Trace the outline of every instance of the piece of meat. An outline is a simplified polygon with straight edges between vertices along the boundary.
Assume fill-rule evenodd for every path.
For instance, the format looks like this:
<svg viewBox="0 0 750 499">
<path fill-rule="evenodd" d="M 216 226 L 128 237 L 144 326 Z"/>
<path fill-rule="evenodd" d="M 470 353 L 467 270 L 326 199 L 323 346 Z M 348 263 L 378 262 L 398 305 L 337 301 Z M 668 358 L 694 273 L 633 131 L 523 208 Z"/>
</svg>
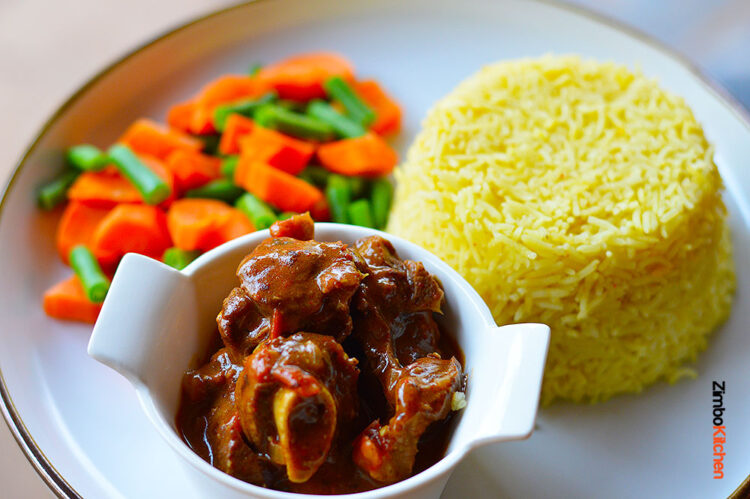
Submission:
<svg viewBox="0 0 750 499">
<path fill-rule="evenodd" d="M 286 220 L 275 222 L 270 228 L 270 233 L 272 237 L 287 237 L 303 241 L 312 240 L 314 236 L 314 223 L 309 213 L 307 212 L 303 214 L 296 215 Z"/>
<path fill-rule="evenodd" d="M 281 237 L 268 239 L 259 245 L 239 266 L 238 273 L 242 288 L 255 305 L 262 316 L 271 319 L 271 336 L 287 335 L 301 330 L 331 335 L 341 342 L 351 331 L 352 323 L 349 311 L 349 303 L 364 275 L 357 267 L 353 253 L 341 242 L 326 243 Z"/>
<path fill-rule="evenodd" d="M 388 483 L 408 477 L 411 473 L 420 437 L 432 422 L 445 418 L 450 412 L 453 394 L 461 389 L 463 382 L 461 367 L 456 359 L 443 360 L 437 352 L 438 328 L 431 316 L 432 312 L 439 312 L 443 294 L 439 282 L 425 270 L 421 262 L 401 261 L 391 243 L 378 236 L 373 236 L 356 242 L 355 248 L 366 264 L 369 270 L 353 300 L 355 318 L 354 337 L 359 340 L 375 375 L 379 379 L 387 400 L 394 410 L 394 415 L 384 427 L 376 420 L 355 441 L 353 456 L 356 463 L 374 479 Z M 413 338 L 405 338 L 404 329 L 419 331 L 419 335 Z M 409 363 L 404 367 L 398 357 L 406 359 Z"/>
<path fill-rule="evenodd" d="M 278 337 L 263 343 L 246 359 L 236 387 L 236 400 L 244 433 L 259 451 L 268 455 L 275 464 L 285 465 L 289 481 L 297 483 L 307 481 L 326 460 L 338 428 L 350 421 L 356 416 L 358 407 L 357 388 L 358 371 L 356 359 L 348 357 L 339 343 L 329 336 L 307 333 L 298 333 L 288 337 Z"/>
<path fill-rule="evenodd" d="M 430 424 L 446 417 L 451 411 L 453 394 L 461 389 L 462 380 L 461 367 L 456 359 L 444 360 L 436 356 L 420 358 L 402 370 L 394 389 L 396 405 L 394 415 L 384 427 L 376 420 L 365 429 L 355 442 L 353 456 L 354 461 L 373 478 L 381 482 L 390 483 L 410 476 L 418 448 L 419 438 L 426 431 Z"/>
<path fill-rule="evenodd" d="M 236 362 L 241 363 L 243 358 L 251 353 L 259 343 L 263 341 L 269 334 L 271 321 L 262 315 L 253 301 L 241 287 L 235 287 L 224 301 L 222 309 L 216 320 L 223 343 L 231 353 Z"/>
<path fill-rule="evenodd" d="M 207 364 L 196 370 L 189 372 L 183 380 L 183 394 L 189 401 L 210 407 L 205 413 L 203 433 L 203 443 L 207 447 L 204 456 L 215 467 L 242 480 L 259 485 L 265 485 L 264 475 L 268 472 L 271 463 L 254 452 L 244 440 L 238 411 L 235 405 L 235 387 L 238 374 L 242 368 L 234 364 L 227 349 L 220 349 Z"/>
</svg>

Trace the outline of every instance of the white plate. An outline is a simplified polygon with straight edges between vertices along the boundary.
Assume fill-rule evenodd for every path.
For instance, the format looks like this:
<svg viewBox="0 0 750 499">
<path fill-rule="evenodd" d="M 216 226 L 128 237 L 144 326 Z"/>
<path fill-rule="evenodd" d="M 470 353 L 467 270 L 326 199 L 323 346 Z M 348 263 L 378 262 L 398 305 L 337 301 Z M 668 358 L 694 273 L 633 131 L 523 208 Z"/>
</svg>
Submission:
<svg viewBox="0 0 750 499">
<path fill-rule="evenodd" d="M 698 378 L 671 386 L 660 384 L 637 396 L 623 396 L 596 406 L 559 405 L 543 410 L 535 435 L 527 442 L 505 444 L 467 459 L 452 478 L 444 497 L 722 497 L 732 492 L 750 471 L 750 399 L 747 395 L 750 309 L 750 274 L 742 263 L 749 261 L 750 124 L 739 109 L 712 89 L 687 65 L 654 44 L 573 9 L 541 2 L 517 1 L 386 0 L 381 2 L 321 0 L 266 0 L 225 10 L 186 26 L 150 44 L 105 70 L 60 109 L 27 152 L 4 197 L 0 222 L 0 316 L 2 320 L 0 360 L 4 382 L 5 415 L 35 465 L 57 493 L 90 497 L 196 497 L 180 465 L 144 416 L 127 381 L 85 355 L 90 328 L 46 319 L 39 304 L 43 290 L 69 273 L 56 257 L 52 235 L 59 214 L 42 214 L 34 207 L 33 190 L 60 166 L 60 150 L 70 143 L 86 141 L 107 145 L 134 119 L 144 115 L 162 118 L 168 105 L 192 94 L 204 82 L 223 72 L 243 72 L 252 62 L 272 60 L 305 50 L 328 49 L 344 52 L 356 64 L 359 74 L 377 77 L 405 106 L 405 129 L 398 144 L 403 152 L 429 105 L 486 62 L 510 58 L 572 52 L 638 66 L 688 101 L 716 148 L 719 167 L 726 184 L 738 273 L 738 292 L 730 321 L 713 337 L 709 349 L 697 360 Z M 712 416 L 711 385 L 714 380 L 726 382 L 725 417 L 727 436 L 724 480 L 712 480 Z"/>
</svg>

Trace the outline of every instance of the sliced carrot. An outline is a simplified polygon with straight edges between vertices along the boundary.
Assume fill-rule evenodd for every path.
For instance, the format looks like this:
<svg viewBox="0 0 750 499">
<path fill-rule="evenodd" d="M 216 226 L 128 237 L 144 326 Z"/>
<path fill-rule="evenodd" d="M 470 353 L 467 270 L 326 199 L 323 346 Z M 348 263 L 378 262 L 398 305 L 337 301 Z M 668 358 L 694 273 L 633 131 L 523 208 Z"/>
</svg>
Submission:
<svg viewBox="0 0 750 499">
<path fill-rule="evenodd" d="M 99 172 L 87 172 L 80 175 L 69 189 L 68 196 L 70 200 L 85 203 L 91 206 L 110 208 L 119 203 L 138 203 L 142 201 L 141 195 L 133 185 L 116 170 L 109 168 Z"/>
<path fill-rule="evenodd" d="M 192 119 L 195 111 L 196 105 L 194 99 L 176 104 L 169 108 L 166 121 L 169 127 L 173 129 L 185 132 L 190 132 Z"/>
<path fill-rule="evenodd" d="M 231 207 L 232 212 L 226 224 L 221 227 L 218 232 L 220 244 L 227 242 L 241 236 L 255 231 L 255 228 L 250 220 L 240 211 Z"/>
<path fill-rule="evenodd" d="M 196 152 L 202 149 L 203 143 L 199 140 L 178 130 L 171 130 L 159 124 L 147 119 L 139 119 L 132 124 L 120 138 L 119 142 L 129 146 L 137 154 L 143 154 L 153 156 L 164 161 L 174 150 L 182 150 Z"/>
<path fill-rule="evenodd" d="M 401 118 L 402 114 L 400 106 L 389 96 L 385 93 L 379 84 L 374 80 L 363 80 L 354 83 L 355 92 L 372 108 L 375 113 L 376 117 L 375 121 L 370 125 L 370 129 L 381 135 L 386 135 L 398 132 L 401 126 Z"/>
<path fill-rule="evenodd" d="M 212 133 L 216 131 L 213 122 L 213 112 L 218 105 L 240 100 L 246 98 L 259 96 L 266 91 L 268 87 L 255 77 L 244 75 L 224 75 L 204 86 L 195 101 L 195 109 L 191 121 L 191 132 L 199 134 Z"/>
<path fill-rule="evenodd" d="M 320 190 L 301 179 L 264 163 L 259 162 L 243 163 L 241 160 L 235 172 L 235 183 L 257 196 L 264 201 L 283 211 L 291 211 L 301 213 L 312 209 L 324 196 Z"/>
<path fill-rule="evenodd" d="M 181 150 L 176 150 L 170 154 L 166 161 L 166 167 L 174 174 L 175 188 L 180 192 L 199 187 L 207 183 L 220 177 L 220 171 L 221 159 L 214 157 L 205 155 L 200 153 Z"/>
<path fill-rule="evenodd" d="M 241 156 L 242 161 L 263 162 L 293 175 L 299 174 L 305 167 L 315 151 L 315 146 L 311 143 L 296 139 L 273 130 L 262 127 L 256 126 L 252 132 L 240 141 Z"/>
<path fill-rule="evenodd" d="M 317 151 L 318 159 L 325 168 L 336 173 L 353 176 L 374 176 L 387 175 L 393 170 L 398 160 L 396 153 L 381 137 L 370 132 L 360 137 L 345 139 L 320 145 Z"/>
<path fill-rule="evenodd" d="M 354 75 L 354 68 L 348 60 L 337 54 L 326 52 L 315 52 L 291 57 L 274 64 L 262 68 L 258 74 L 258 79 L 277 92 L 281 98 L 304 101 L 327 96 L 322 84 L 331 77 L 338 76 L 351 81 Z"/>
<path fill-rule="evenodd" d="M 48 289 L 43 296 L 43 307 L 46 314 L 51 317 L 59 319 L 83 322 L 92 324 L 95 323 L 101 309 L 102 304 L 97 304 L 89 301 L 78 278 L 75 275 L 65 280 L 64 280 Z"/>
<path fill-rule="evenodd" d="M 175 246 L 181 249 L 207 251 L 227 241 L 253 231 L 254 227 L 241 212 L 220 201 L 207 199 L 188 199 L 176 200 L 170 208 L 167 217 L 168 228 Z"/>
<path fill-rule="evenodd" d="M 159 259 L 165 250 L 171 246 L 171 240 L 167 226 L 166 216 L 161 209 L 153 206 L 140 204 L 121 204 L 110 211 L 100 223 L 94 235 L 92 246 L 94 252 L 107 251 L 121 256 L 127 253 L 137 253 Z"/>
<path fill-rule="evenodd" d="M 110 208 L 120 203 L 142 203 L 142 197 L 135 187 L 113 167 L 108 167 L 98 172 L 85 172 L 78 177 L 68 191 L 68 199 L 79 201 L 91 206 L 106 208 Z M 170 170 L 158 159 L 144 155 L 139 155 L 139 158 L 168 184 L 173 194 L 165 203 L 168 204 L 174 196 L 174 176 Z"/>
<path fill-rule="evenodd" d="M 240 147 L 239 140 L 251 133 L 255 126 L 253 120 L 239 114 L 230 114 L 226 121 L 225 127 L 220 140 L 218 148 L 220 153 L 227 155 L 236 154 L 240 151 Z"/>
<path fill-rule="evenodd" d="M 102 221 L 110 213 L 110 208 L 102 208 L 92 207 L 77 201 L 72 201 L 66 207 L 57 228 L 56 237 L 56 245 L 61 258 L 66 264 L 71 250 L 78 245 L 85 245 L 91 249 L 93 243 L 94 235 Z M 117 263 L 117 255 L 111 251 L 99 250 L 93 252 L 102 267 L 110 268 Z"/>
</svg>

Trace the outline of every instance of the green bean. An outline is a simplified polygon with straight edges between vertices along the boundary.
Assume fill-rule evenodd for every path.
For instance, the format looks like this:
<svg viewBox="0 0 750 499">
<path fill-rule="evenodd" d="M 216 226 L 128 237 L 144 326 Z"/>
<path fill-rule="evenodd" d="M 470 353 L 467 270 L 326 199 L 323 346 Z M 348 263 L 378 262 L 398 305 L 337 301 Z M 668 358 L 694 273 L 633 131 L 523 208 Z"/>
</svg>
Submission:
<svg viewBox="0 0 750 499">
<path fill-rule="evenodd" d="M 281 99 L 276 103 L 278 106 L 293 112 L 302 113 L 306 112 L 307 105 L 306 103 L 292 100 Z"/>
<path fill-rule="evenodd" d="M 372 183 L 371 193 L 371 197 L 373 217 L 376 228 L 383 229 L 387 223 L 393 195 L 393 186 L 387 178 L 381 178 Z"/>
<path fill-rule="evenodd" d="M 218 154 L 218 147 L 220 142 L 221 136 L 220 134 L 203 134 L 201 135 L 194 135 L 194 137 L 200 140 L 203 144 L 202 150 L 205 154 L 214 155 Z"/>
<path fill-rule="evenodd" d="M 220 171 L 223 176 L 229 179 L 233 179 L 234 175 L 239 159 L 239 155 L 232 155 L 226 157 L 222 159 L 220 167 Z"/>
<path fill-rule="evenodd" d="M 351 186 L 345 177 L 333 173 L 329 178 L 325 192 L 331 213 L 332 220 L 337 223 L 349 223 L 349 219 L 347 211 L 351 198 Z"/>
<path fill-rule="evenodd" d="M 92 145 L 86 144 L 81 144 L 68 149 L 66 157 L 69 163 L 76 168 L 83 171 L 98 171 L 104 168 L 108 163 L 108 157 L 100 149 Z"/>
<path fill-rule="evenodd" d="M 163 259 L 164 263 L 178 270 L 181 270 L 194 260 L 200 255 L 200 251 L 190 251 L 181 249 L 176 247 L 173 247 L 166 250 L 163 255 Z"/>
<path fill-rule="evenodd" d="M 270 104 L 266 104 L 256 111 L 255 116 L 256 123 L 264 127 L 274 129 L 286 134 L 300 138 L 321 141 L 325 141 L 329 140 L 335 136 L 335 131 L 327 124 L 313 117 L 297 113 L 276 105 Z"/>
<path fill-rule="evenodd" d="M 251 64 L 248 70 L 248 74 L 251 76 L 255 76 L 259 73 L 263 66 L 261 63 L 255 63 Z"/>
<path fill-rule="evenodd" d="M 340 102 L 346 110 L 348 116 L 364 127 L 369 126 L 376 118 L 375 112 L 366 104 L 359 97 L 348 83 L 340 77 L 336 76 L 329 79 L 324 83 L 324 87 L 329 97 L 333 100 Z"/>
<path fill-rule="evenodd" d="M 230 204 L 234 203 L 245 191 L 241 188 L 237 186 L 229 179 L 218 179 L 202 186 L 185 192 L 185 197 L 192 198 L 203 198 L 214 199 L 224 201 Z"/>
<path fill-rule="evenodd" d="M 286 220 L 295 216 L 299 215 L 299 213 L 286 211 L 287 212 L 283 212 L 278 216 L 278 220 L 283 221 L 281 220 Z"/>
<path fill-rule="evenodd" d="M 167 183 L 144 164 L 127 146 L 120 144 L 116 144 L 108 149 L 108 155 L 110 159 L 121 173 L 133 184 L 140 193 L 143 199 L 147 204 L 154 205 L 161 203 L 171 195 L 171 189 Z"/>
<path fill-rule="evenodd" d="M 352 224 L 371 228 L 375 228 L 370 207 L 370 202 L 366 199 L 361 199 L 351 203 L 348 208 L 348 215 Z"/>
<path fill-rule="evenodd" d="M 245 193 L 236 201 L 235 206 L 244 213 L 253 224 L 256 230 L 262 230 L 271 226 L 277 219 L 276 215 L 268 205 L 256 196 L 250 193 Z"/>
<path fill-rule="evenodd" d="M 347 178 L 350 184 L 352 193 L 352 199 L 358 199 L 365 196 L 366 194 L 369 182 L 366 178 L 357 176 L 352 176 Z"/>
<path fill-rule="evenodd" d="M 321 100 L 315 100 L 308 105 L 307 114 L 329 125 L 341 136 L 347 138 L 352 138 L 364 135 L 366 132 L 365 128 L 355 121 L 340 113 L 329 104 Z"/>
<path fill-rule="evenodd" d="M 318 187 L 325 187 L 328 181 L 330 174 L 327 170 L 322 167 L 314 165 L 312 165 L 305 168 L 298 176 L 309 183 Z"/>
<path fill-rule="evenodd" d="M 81 283 L 87 297 L 92 303 L 100 303 L 104 301 L 110 285 L 109 279 L 104 275 L 98 262 L 91 251 L 85 245 L 78 245 L 73 248 L 69 255 L 69 260 L 70 264 Z"/>
<path fill-rule="evenodd" d="M 260 97 L 218 106 L 215 108 L 213 118 L 215 128 L 220 131 L 224 130 L 228 117 L 232 114 L 239 114 L 246 117 L 252 118 L 256 111 L 262 106 L 275 101 L 277 96 L 274 92 L 269 92 Z"/>
<path fill-rule="evenodd" d="M 68 169 L 53 180 L 40 188 L 37 193 L 37 200 L 40 207 L 46 210 L 50 210 L 66 200 L 68 188 L 70 187 L 79 175 L 79 171 L 72 169 Z"/>
</svg>

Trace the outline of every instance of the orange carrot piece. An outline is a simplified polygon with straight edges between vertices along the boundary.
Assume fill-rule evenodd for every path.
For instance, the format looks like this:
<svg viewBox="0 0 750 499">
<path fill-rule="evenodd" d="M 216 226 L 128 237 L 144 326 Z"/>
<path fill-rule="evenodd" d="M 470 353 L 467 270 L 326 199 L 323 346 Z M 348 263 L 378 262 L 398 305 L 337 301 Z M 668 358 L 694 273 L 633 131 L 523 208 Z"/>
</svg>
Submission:
<svg viewBox="0 0 750 499">
<path fill-rule="evenodd" d="M 142 118 L 130 125 L 118 142 L 127 145 L 137 154 L 146 154 L 164 160 L 173 152 L 179 150 L 197 152 L 203 149 L 203 142 L 189 135 L 178 130 L 171 130 L 153 121 Z"/>
<path fill-rule="evenodd" d="M 202 150 L 203 143 L 197 139 L 177 130 L 171 130 L 148 119 L 139 119 L 132 124 L 120 138 L 119 142 L 129 146 L 137 154 L 143 154 L 153 156 L 164 161 L 173 151 L 180 150 L 195 152 Z"/>
<path fill-rule="evenodd" d="M 142 197 L 135 187 L 113 167 L 108 167 L 98 172 L 86 172 L 80 175 L 69 189 L 68 194 L 68 199 L 82 202 L 94 207 L 110 208 L 120 203 L 142 203 Z M 170 202 L 174 195 L 174 175 L 163 163 L 155 158 L 139 154 L 139 158 L 168 184 L 173 194 L 165 203 Z"/>
<path fill-rule="evenodd" d="M 347 80 L 352 80 L 354 75 L 354 68 L 348 60 L 337 54 L 326 52 L 315 52 L 291 57 L 274 64 L 262 68 L 258 74 L 258 79 L 277 92 L 281 98 L 304 101 L 316 98 L 326 98 L 326 93 L 322 84 L 330 77 L 339 76 Z"/>
<path fill-rule="evenodd" d="M 212 133 L 216 131 L 213 122 L 213 112 L 218 105 L 258 96 L 265 92 L 268 87 L 255 77 L 244 75 L 224 75 L 204 86 L 195 101 L 195 109 L 192 117 L 190 130 L 194 133 L 201 134 Z"/>
<path fill-rule="evenodd" d="M 222 244 L 236 238 L 255 231 L 255 228 L 251 221 L 240 211 L 234 208 L 230 208 L 232 212 L 226 224 L 219 229 L 218 234 L 219 244 Z"/>
<path fill-rule="evenodd" d="M 251 133 L 255 127 L 253 120 L 244 116 L 236 114 L 230 114 L 226 121 L 224 131 L 222 134 L 218 148 L 219 152 L 226 155 L 237 154 L 240 150 L 240 139 L 245 136 Z"/>
<path fill-rule="evenodd" d="M 92 206 L 110 208 L 119 203 L 137 203 L 142 202 L 141 195 L 131 183 L 114 169 L 106 169 L 99 172 L 87 172 L 80 175 L 69 189 L 68 198 L 73 201 L 79 201 Z"/>
<path fill-rule="evenodd" d="M 97 304 L 89 301 L 76 275 L 64 280 L 48 289 L 43 296 L 43 307 L 46 314 L 51 317 L 64 320 L 68 320 L 88 323 L 92 324 L 95 323 L 101 309 L 102 304 Z"/>
<path fill-rule="evenodd" d="M 56 237 L 56 244 L 60 257 L 67 264 L 70 252 L 76 245 L 84 245 L 91 248 L 93 244 L 94 234 L 104 218 L 110 213 L 110 208 L 102 208 L 92 207 L 77 201 L 72 201 L 66 207 L 57 228 Z M 94 251 L 95 256 L 102 267 L 110 268 L 117 263 L 117 255 L 110 251 L 104 250 Z"/>
<path fill-rule="evenodd" d="M 167 215 L 167 223 L 169 231 L 175 246 L 181 249 L 207 251 L 227 241 L 253 231 L 254 227 L 241 212 L 220 201 L 207 199 L 193 199 L 187 198 L 175 201 L 170 208 Z"/>
<path fill-rule="evenodd" d="M 353 176 L 377 176 L 390 174 L 398 160 L 396 153 L 381 137 L 369 131 L 365 136 L 345 139 L 320 145 L 317 151 L 318 159 L 325 168 L 335 173 Z"/>
<path fill-rule="evenodd" d="M 175 130 L 186 132 L 191 132 L 191 124 L 196 105 L 192 99 L 191 100 L 176 104 L 169 108 L 166 120 L 169 127 Z"/>
<path fill-rule="evenodd" d="M 370 129 L 381 135 L 386 135 L 398 132 L 401 126 L 401 120 L 402 114 L 400 106 L 389 96 L 384 91 L 378 83 L 374 80 L 363 80 L 354 83 L 354 90 L 363 101 L 372 108 L 375 113 L 376 117 L 375 121 L 370 125 Z"/>
<path fill-rule="evenodd" d="M 299 174 L 305 167 L 315 151 L 315 145 L 311 143 L 288 136 L 273 130 L 258 126 L 239 142 L 243 161 L 257 162 L 263 162 L 293 175 Z"/>
<path fill-rule="evenodd" d="M 301 213 L 311 210 L 324 196 L 320 190 L 301 179 L 283 171 L 261 162 L 240 162 L 235 172 L 235 183 L 257 196 L 264 201 L 283 211 L 291 211 Z"/>
<path fill-rule="evenodd" d="M 165 250 L 171 246 L 171 239 L 167 227 L 166 216 L 162 210 L 154 206 L 139 204 L 121 204 L 109 212 L 100 223 L 94 235 L 92 249 L 95 253 L 101 251 L 111 252 L 121 256 L 127 253 L 137 253 L 159 259 Z"/>
<path fill-rule="evenodd" d="M 214 157 L 205 155 L 200 153 L 181 150 L 176 150 L 169 155 L 166 161 L 166 167 L 173 173 L 176 188 L 178 192 L 182 192 L 199 187 L 207 183 L 220 177 L 220 171 L 221 159 Z"/>
</svg>

